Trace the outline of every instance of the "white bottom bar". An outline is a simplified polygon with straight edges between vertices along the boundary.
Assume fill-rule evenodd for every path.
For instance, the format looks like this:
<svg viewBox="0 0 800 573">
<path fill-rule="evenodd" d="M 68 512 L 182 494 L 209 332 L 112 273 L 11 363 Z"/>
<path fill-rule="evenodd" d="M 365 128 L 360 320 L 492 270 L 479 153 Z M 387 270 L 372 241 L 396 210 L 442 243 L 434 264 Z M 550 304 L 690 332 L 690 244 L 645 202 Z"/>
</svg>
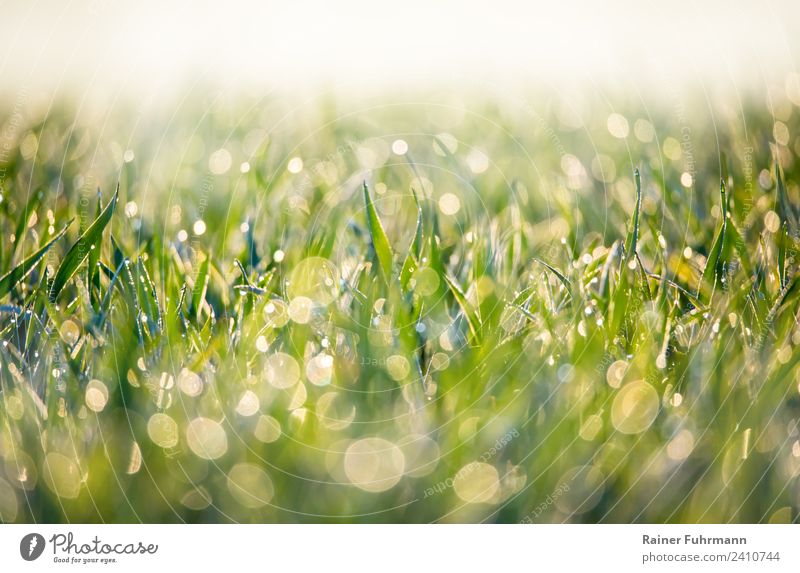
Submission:
<svg viewBox="0 0 800 573">
<path fill-rule="evenodd" d="M 233 572 L 258 571 L 390 572 L 443 571 L 547 571 L 560 570 L 667 571 L 800 571 L 800 527 L 789 525 L 601 525 L 273 525 L 0 525 L 0 565 L 2 571 L 97 570 L 121 572 L 163 571 L 175 567 Z"/>
</svg>

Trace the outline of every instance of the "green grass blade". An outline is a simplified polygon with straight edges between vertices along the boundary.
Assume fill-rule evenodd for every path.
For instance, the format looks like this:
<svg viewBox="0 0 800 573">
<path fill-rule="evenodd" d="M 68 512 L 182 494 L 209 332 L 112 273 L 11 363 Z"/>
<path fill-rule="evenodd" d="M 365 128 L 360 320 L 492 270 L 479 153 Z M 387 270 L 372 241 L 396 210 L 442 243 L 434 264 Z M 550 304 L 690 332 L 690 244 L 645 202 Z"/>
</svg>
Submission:
<svg viewBox="0 0 800 573">
<path fill-rule="evenodd" d="M 786 262 L 787 246 L 789 242 L 787 224 L 784 220 L 781 225 L 776 238 L 778 253 L 778 259 L 777 263 L 781 289 L 785 286 L 787 281 L 787 277 L 786 273 L 787 267 Z"/>
<path fill-rule="evenodd" d="M 150 276 L 142 257 L 139 257 L 137 264 L 137 284 L 139 300 L 143 302 L 142 306 L 145 308 L 151 335 L 161 332 L 163 327 L 161 310 L 155 285 Z"/>
<path fill-rule="evenodd" d="M 416 260 L 413 254 L 409 253 L 406 258 L 400 272 L 400 282 L 403 289 L 407 289 L 410 280 L 414 272 L 418 269 L 418 265 Z"/>
<path fill-rule="evenodd" d="M 781 220 L 787 222 L 790 231 L 796 232 L 798 227 L 797 215 L 787 192 L 783 178 L 782 170 L 777 156 L 775 159 L 775 171 L 777 194 L 778 210 Z"/>
<path fill-rule="evenodd" d="M 637 167 L 634 171 L 634 177 L 636 193 L 636 199 L 631 228 L 626 239 L 625 246 L 626 251 L 624 259 L 626 262 L 633 259 L 637 251 L 639 234 L 641 204 L 642 198 L 641 183 L 641 179 L 639 171 Z"/>
<path fill-rule="evenodd" d="M 210 268 L 211 254 L 209 251 L 206 255 L 199 268 L 192 292 L 192 311 L 198 320 L 201 314 L 202 306 L 206 296 L 210 275 Z"/>
<path fill-rule="evenodd" d="M 23 241 L 23 237 L 31 214 L 35 212 L 42 198 L 42 194 L 40 191 L 34 193 L 29 199 L 17 220 L 17 224 L 15 230 L 15 240 L 12 246 L 8 261 L 11 265 L 11 261 L 16 250 Z"/>
<path fill-rule="evenodd" d="M 725 243 L 727 223 L 727 201 L 725 185 L 724 181 L 721 181 L 720 188 L 722 222 L 720 228 L 709 253 L 698 290 L 698 297 L 705 286 L 709 288 L 704 292 L 708 297 L 721 277 L 723 258 L 723 248 Z"/>
<path fill-rule="evenodd" d="M 400 279 L 401 285 L 405 290 L 411 277 L 418 267 L 418 261 L 422 259 L 423 239 L 423 220 L 422 209 L 416 192 L 412 187 L 412 192 L 417 211 L 417 220 L 415 234 L 407 256 L 406 257 L 400 273 Z"/>
<path fill-rule="evenodd" d="M 697 308 L 703 308 L 702 302 L 697 297 L 695 294 L 687 290 L 677 283 L 667 278 L 663 275 L 659 275 L 654 273 L 648 273 L 649 277 L 656 280 L 661 281 L 680 292 L 682 294 Z"/>
<path fill-rule="evenodd" d="M 91 323 L 91 328 L 96 334 L 100 332 L 104 326 L 108 314 L 112 296 L 115 286 L 117 286 L 124 295 L 125 291 L 125 287 L 120 284 L 119 278 L 126 263 L 123 261 L 114 272 L 107 267 L 101 266 L 109 278 L 109 282 L 108 287 L 96 313 Z"/>
<path fill-rule="evenodd" d="M 633 272 L 628 267 L 626 262 L 621 268 L 619 274 L 619 279 L 614 291 L 611 304 L 609 308 L 608 333 L 610 337 L 616 337 L 620 332 L 628 309 L 629 303 L 636 296 L 632 288 L 629 272 Z"/>
<path fill-rule="evenodd" d="M 416 191 L 412 187 L 412 192 L 417 211 L 417 222 L 415 234 L 411 249 L 412 252 L 417 259 L 421 259 L 423 244 L 423 223 L 422 208 Z"/>
<path fill-rule="evenodd" d="M 445 281 L 466 318 L 470 332 L 474 340 L 479 341 L 479 333 L 480 323 L 472 307 L 467 300 L 466 296 L 454 279 L 445 273 L 444 277 Z"/>
<path fill-rule="evenodd" d="M 370 196 L 367 184 L 364 182 L 363 187 L 364 197 L 367 215 L 367 222 L 373 246 L 378 262 L 380 273 L 386 283 L 389 284 L 392 273 L 392 263 L 393 255 L 389 241 Z"/>
<path fill-rule="evenodd" d="M 555 275 L 564 286 L 571 297 L 572 297 L 572 289 L 571 284 L 568 278 L 561 272 L 550 265 L 544 261 L 533 256 L 533 260 L 545 267 L 548 270 Z"/>
<path fill-rule="evenodd" d="M 6 295 L 18 282 L 28 275 L 53 244 L 65 234 L 67 229 L 71 221 L 49 241 L 42 247 L 6 274 L 0 280 L 0 299 Z"/>
<path fill-rule="evenodd" d="M 98 263 L 100 259 L 101 246 L 102 242 L 102 234 L 100 234 L 90 250 L 89 257 L 89 263 L 87 267 L 87 285 L 89 285 L 90 292 L 94 297 L 94 292 L 93 287 L 100 287 L 98 268 Z M 101 216 L 103 207 L 102 200 L 102 196 L 98 188 L 97 195 L 97 202 L 95 216 L 95 220 Z"/>
<path fill-rule="evenodd" d="M 631 263 L 638 265 L 637 259 L 642 195 L 640 171 L 635 167 L 634 177 L 636 196 L 635 208 L 632 217 L 632 224 L 625 241 L 625 252 L 620 261 L 619 280 L 612 297 L 612 303 L 609 308 L 608 333 L 611 337 L 616 337 L 623 325 L 632 298 L 637 296 L 633 291 L 632 278 L 628 275 L 635 267 L 631 268 Z"/>
<path fill-rule="evenodd" d="M 112 217 L 119 195 L 119 185 L 111 200 L 89 227 L 71 247 L 60 264 L 52 283 L 49 294 L 50 301 L 54 301 L 73 275 L 90 254 L 92 246 L 96 245 L 101 238 L 102 234 Z"/>
</svg>

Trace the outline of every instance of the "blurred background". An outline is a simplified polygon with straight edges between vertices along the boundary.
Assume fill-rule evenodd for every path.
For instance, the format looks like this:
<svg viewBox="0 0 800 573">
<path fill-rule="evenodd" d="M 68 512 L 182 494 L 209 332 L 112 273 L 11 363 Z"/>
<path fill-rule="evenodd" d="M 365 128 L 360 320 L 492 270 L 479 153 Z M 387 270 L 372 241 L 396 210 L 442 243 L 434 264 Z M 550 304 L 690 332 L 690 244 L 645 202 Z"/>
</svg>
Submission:
<svg viewBox="0 0 800 573">
<path fill-rule="evenodd" d="M 434 2 L 419 0 L 388 2 L 303 0 L 295 2 L 232 0 L 224 2 L 87 0 L 40 0 L 31 2 L 3 2 L 0 26 L 0 72 L 6 92 L 20 83 L 49 91 L 69 89 L 81 94 L 99 91 L 116 96 L 163 95 L 198 82 L 258 91 L 326 87 L 344 91 L 453 85 L 486 90 L 552 85 L 596 84 L 645 91 L 687 83 L 701 89 L 752 90 L 795 70 L 800 37 L 800 4 L 791 0 L 766 0 L 762 2 L 614 0 L 600 3 L 583 0 L 528 2 L 517 0 Z"/>
</svg>

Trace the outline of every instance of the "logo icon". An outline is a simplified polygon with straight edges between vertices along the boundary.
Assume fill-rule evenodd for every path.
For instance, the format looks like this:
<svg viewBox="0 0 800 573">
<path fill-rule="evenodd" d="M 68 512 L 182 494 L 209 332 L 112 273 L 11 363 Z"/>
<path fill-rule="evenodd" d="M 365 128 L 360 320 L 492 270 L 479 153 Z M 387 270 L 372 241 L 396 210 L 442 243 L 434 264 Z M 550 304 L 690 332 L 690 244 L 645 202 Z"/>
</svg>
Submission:
<svg viewBox="0 0 800 573">
<path fill-rule="evenodd" d="M 37 533 L 30 533 L 23 537 L 20 543 L 20 553 L 23 559 L 27 561 L 33 561 L 40 557 L 45 548 L 45 538 L 41 535 Z"/>
</svg>

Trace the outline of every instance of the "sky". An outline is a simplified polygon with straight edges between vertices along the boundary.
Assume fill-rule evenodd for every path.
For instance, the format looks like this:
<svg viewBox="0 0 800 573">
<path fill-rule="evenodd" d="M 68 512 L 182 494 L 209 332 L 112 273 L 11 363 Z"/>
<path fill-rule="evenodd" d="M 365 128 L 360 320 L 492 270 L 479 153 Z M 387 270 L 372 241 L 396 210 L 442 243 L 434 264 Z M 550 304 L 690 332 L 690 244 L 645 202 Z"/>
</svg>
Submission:
<svg viewBox="0 0 800 573">
<path fill-rule="evenodd" d="M 737 86 L 756 86 L 796 71 L 800 44 L 800 2 L 793 0 L 671 1 L 633 0 L 524 2 L 516 0 L 466 1 L 405 0 L 388 2 L 303 0 L 282 2 L 218 1 L 20 0 L 0 2 L 0 73 L 5 85 L 24 85 L 40 90 L 118 90 L 130 95 L 164 93 L 191 82 L 219 83 L 235 89 L 267 90 L 328 87 L 339 91 L 439 85 L 493 89 L 549 83 L 618 82 L 645 88 L 664 81 L 686 84 L 724 82 Z"/>
</svg>

